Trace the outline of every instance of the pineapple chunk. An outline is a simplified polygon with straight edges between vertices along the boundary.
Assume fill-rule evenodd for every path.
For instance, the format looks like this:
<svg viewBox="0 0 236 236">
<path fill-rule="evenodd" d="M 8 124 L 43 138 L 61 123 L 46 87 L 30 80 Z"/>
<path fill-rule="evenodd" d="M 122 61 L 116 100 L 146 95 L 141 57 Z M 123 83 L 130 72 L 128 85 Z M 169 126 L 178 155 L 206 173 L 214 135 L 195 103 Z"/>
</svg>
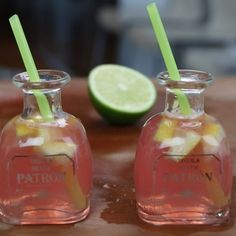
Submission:
<svg viewBox="0 0 236 236">
<path fill-rule="evenodd" d="M 87 203 L 86 196 L 83 192 L 81 188 L 80 184 L 77 178 L 74 174 L 71 168 L 71 163 L 69 159 L 70 158 L 72 159 L 75 154 L 77 147 L 77 145 L 73 143 L 58 141 L 50 141 L 56 138 L 61 136 L 60 130 L 56 129 L 49 129 L 46 127 L 41 127 L 39 128 L 29 124 L 33 124 L 33 120 L 32 123 L 16 123 L 16 135 L 19 137 L 37 137 L 42 139 L 42 145 L 35 147 L 39 150 L 45 155 L 50 155 L 49 159 L 52 158 L 54 164 L 65 173 L 65 181 L 66 187 L 71 198 L 77 208 L 81 210 L 85 208 Z M 66 154 L 69 158 L 68 158 L 59 154 Z"/>
<path fill-rule="evenodd" d="M 162 143 L 160 147 L 169 147 L 168 155 L 170 155 L 170 158 L 176 161 L 180 161 L 194 149 L 200 141 L 201 140 L 201 136 L 197 133 L 193 131 L 188 131 L 182 130 L 178 132 L 177 131 L 176 135 L 180 135 L 168 140 L 167 140 Z"/>
<path fill-rule="evenodd" d="M 206 123 L 208 124 L 204 125 L 203 132 L 203 134 L 207 134 L 215 136 L 217 136 L 221 133 L 222 129 L 220 125 L 215 123 Z"/>
<path fill-rule="evenodd" d="M 176 160 L 174 161 L 179 161 L 182 159 L 192 151 L 200 141 L 201 140 L 201 136 L 197 133 L 195 131 L 191 131 L 182 129 L 178 129 L 176 128 L 178 123 L 176 120 L 168 119 L 164 118 L 161 122 L 156 133 L 155 132 L 154 140 L 158 142 L 161 142 L 160 146 L 161 150 L 163 148 L 169 148 L 168 153 L 169 156 L 170 154 L 170 158 Z"/>
<path fill-rule="evenodd" d="M 86 196 L 83 192 L 78 181 L 71 171 L 66 171 L 65 174 L 65 180 L 68 191 L 74 203 L 78 209 L 84 209 L 86 206 L 87 201 L 86 200 Z"/>
<path fill-rule="evenodd" d="M 156 132 L 154 136 L 154 140 L 158 142 L 162 142 L 168 139 L 172 138 L 175 130 L 176 124 L 177 126 L 177 121 L 169 119 L 163 118 L 165 119 L 162 119 L 159 126 L 157 131 Z"/>
<path fill-rule="evenodd" d="M 202 136 L 204 152 L 207 153 L 217 153 L 219 149 L 220 145 L 220 143 L 224 137 L 224 132 L 219 124 L 213 123 L 207 123 L 204 127 Z"/>
<path fill-rule="evenodd" d="M 53 142 L 51 141 L 56 139 L 54 138 L 58 138 L 62 137 L 62 134 L 60 129 L 56 128 L 41 127 L 39 130 L 39 136 L 43 137 L 44 139 L 45 144 L 47 142 Z"/>
<path fill-rule="evenodd" d="M 46 155 L 51 155 L 64 154 L 71 158 L 72 158 L 76 150 L 76 145 L 72 143 L 56 142 L 47 142 L 47 143 L 42 144 L 40 148 L 42 152 Z"/>
<path fill-rule="evenodd" d="M 27 123 L 19 122 L 20 123 L 16 123 L 16 135 L 19 137 L 31 136 L 31 137 L 33 136 L 34 137 L 38 136 L 38 130 L 35 126 L 31 125 L 29 124 L 31 123 Z"/>
<path fill-rule="evenodd" d="M 76 145 L 72 143 L 56 142 L 47 142 L 49 143 L 44 143 L 40 148 L 42 152 L 46 155 L 51 155 L 50 158 L 52 158 L 54 162 L 54 164 L 60 168 L 65 174 L 65 181 L 68 192 L 71 197 L 71 198 L 78 209 L 84 209 L 86 206 L 86 196 L 83 192 L 79 183 L 75 175 L 74 175 L 70 165 L 69 159 L 64 156 L 63 156 L 59 154 L 64 154 L 71 158 L 72 158 L 76 151 L 77 146 Z"/>
<path fill-rule="evenodd" d="M 183 142 L 179 143 L 180 144 L 174 145 L 172 146 L 170 152 L 168 153 L 175 155 L 186 155 L 190 153 L 196 146 L 199 142 L 201 138 L 201 136 L 197 133 L 193 131 L 186 131 L 184 132 L 185 134 L 183 138 L 182 136 Z"/>
</svg>

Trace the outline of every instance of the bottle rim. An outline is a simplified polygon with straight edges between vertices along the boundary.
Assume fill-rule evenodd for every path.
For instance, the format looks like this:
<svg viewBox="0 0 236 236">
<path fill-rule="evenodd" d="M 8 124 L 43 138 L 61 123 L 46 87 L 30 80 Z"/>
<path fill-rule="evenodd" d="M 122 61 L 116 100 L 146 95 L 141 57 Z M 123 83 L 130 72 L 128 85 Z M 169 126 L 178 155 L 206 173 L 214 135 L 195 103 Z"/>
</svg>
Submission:
<svg viewBox="0 0 236 236">
<path fill-rule="evenodd" d="M 15 75 L 12 80 L 14 85 L 20 88 L 31 90 L 34 89 L 52 89 L 56 88 L 61 87 L 67 84 L 71 79 L 69 74 L 63 71 L 58 70 L 44 69 L 40 69 L 42 70 L 38 70 L 40 81 L 38 82 L 32 82 L 30 81 L 29 76 L 27 72 L 22 72 Z"/>
<path fill-rule="evenodd" d="M 192 89 L 204 88 L 206 87 L 213 82 L 214 78 L 213 78 L 212 74 L 203 71 L 197 70 L 184 69 L 180 69 L 179 71 L 181 80 L 172 80 L 169 75 L 168 71 L 166 71 L 162 72 L 157 75 L 157 80 L 160 85 L 163 85 L 170 88 L 180 88 L 185 89 L 183 88 L 189 89 L 193 88 Z"/>
</svg>

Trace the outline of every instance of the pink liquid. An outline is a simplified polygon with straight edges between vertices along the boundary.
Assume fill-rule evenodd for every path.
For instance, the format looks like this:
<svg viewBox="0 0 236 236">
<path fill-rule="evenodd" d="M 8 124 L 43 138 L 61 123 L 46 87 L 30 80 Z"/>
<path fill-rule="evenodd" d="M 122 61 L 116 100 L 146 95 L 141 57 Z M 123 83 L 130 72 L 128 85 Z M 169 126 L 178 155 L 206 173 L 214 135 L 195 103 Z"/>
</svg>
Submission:
<svg viewBox="0 0 236 236">
<path fill-rule="evenodd" d="M 201 139 L 198 143 L 188 154 L 182 157 L 177 162 L 174 156 L 169 155 L 169 147 L 164 147 L 154 138 L 162 119 L 167 119 L 163 114 L 152 118 L 147 122 L 142 131 L 137 148 L 135 164 L 135 186 L 138 211 L 140 218 L 147 222 L 157 225 L 168 224 L 219 224 L 228 219 L 232 180 L 231 159 L 229 155 L 229 151 L 225 136 L 220 141 L 219 147 L 215 148 L 216 152 L 212 153 L 207 152 L 203 147 L 203 142 Z M 175 122 L 178 122 L 176 128 L 183 132 L 193 131 L 202 136 L 202 130 L 206 124 L 219 124 L 214 119 L 206 115 L 204 115 L 199 118 L 194 120 L 176 120 L 167 118 Z"/>
<path fill-rule="evenodd" d="M 9 122 L 3 131 L 0 150 L 1 154 L 0 161 L 0 184 L 1 188 L 0 195 L 0 216 L 2 221 L 13 224 L 59 224 L 76 222 L 82 220 L 88 215 L 90 206 L 89 200 L 92 180 L 91 154 L 84 129 L 80 122 L 76 118 L 69 116 L 67 119 L 61 119 L 49 124 L 31 125 L 31 133 L 21 135 L 17 135 L 17 126 L 29 124 L 19 117 L 15 118 Z M 59 143 L 60 145 L 55 147 L 54 143 Z"/>
</svg>

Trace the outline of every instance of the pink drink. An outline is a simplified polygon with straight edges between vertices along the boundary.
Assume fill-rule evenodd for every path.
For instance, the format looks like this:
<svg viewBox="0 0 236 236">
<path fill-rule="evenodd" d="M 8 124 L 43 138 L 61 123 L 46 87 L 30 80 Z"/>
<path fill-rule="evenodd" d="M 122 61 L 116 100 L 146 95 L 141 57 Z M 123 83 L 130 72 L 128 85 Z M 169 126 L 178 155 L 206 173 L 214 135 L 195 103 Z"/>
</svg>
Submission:
<svg viewBox="0 0 236 236">
<path fill-rule="evenodd" d="M 225 137 L 222 138 L 219 149 L 213 154 L 203 151 L 203 141 L 200 141 L 191 152 L 178 161 L 174 160 L 175 157 L 169 156 L 167 147 L 162 148 L 160 143 L 155 141 L 154 137 L 161 119 L 168 119 L 162 116 L 155 116 L 147 122 L 141 135 L 137 150 L 135 169 L 136 193 L 139 213 L 142 218 L 153 223 L 158 222 L 157 224 L 180 223 L 184 224 L 193 223 L 200 224 L 205 223 L 209 223 L 217 221 L 217 217 L 228 216 L 229 210 L 229 202 L 231 191 L 232 180 L 231 161 L 229 157 L 229 153 L 225 145 Z M 178 129 L 184 132 L 192 131 L 192 126 L 198 125 L 194 129 L 200 136 L 204 126 L 210 123 L 217 124 L 205 115 L 192 123 L 186 120 L 182 120 L 178 122 Z"/>
<path fill-rule="evenodd" d="M 33 113 L 27 115 L 23 114 L 14 118 L 4 127 L 1 138 L 0 153 L 1 153 L 0 164 L 0 183 L 1 187 L 0 196 L 0 216 L 2 221 L 13 224 L 60 224 L 76 222 L 83 219 L 88 215 L 90 206 L 90 195 L 92 179 L 92 171 L 91 154 L 85 131 L 80 121 L 76 118 L 68 114 L 61 111 L 54 114 L 54 119 L 48 122 L 43 120 L 38 112 L 34 111 Z M 31 94 L 26 95 L 25 100 L 29 111 L 29 106 L 33 107 L 34 96 Z M 51 104 L 50 97 L 49 102 L 52 106 L 56 106 L 55 102 Z"/>
<path fill-rule="evenodd" d="M 172 111 L 167 111 L 162 114 L 157 115 L 148 120 L 144 126 L 138 144 L 135 163 L 135 184 L 137 204 L 139 216 L 145 221 L 156 225 L 169 224 L 219 224 L 228 219 L 229 215 L 229 206 L 231 194 L 232 180 L 232 166 L 229 149 L 222 126 L 213 118 L 203 113 L 196 114 L 192 117 L 184 118 L 179 116 Z M 170 101 L 168 97 L 167 98 L 168 105 L 170 105 Z M 192 104 L 192 108 L 197 108 Z M 169 97 L 174 94 L 168 94 Z"/>
</svg>

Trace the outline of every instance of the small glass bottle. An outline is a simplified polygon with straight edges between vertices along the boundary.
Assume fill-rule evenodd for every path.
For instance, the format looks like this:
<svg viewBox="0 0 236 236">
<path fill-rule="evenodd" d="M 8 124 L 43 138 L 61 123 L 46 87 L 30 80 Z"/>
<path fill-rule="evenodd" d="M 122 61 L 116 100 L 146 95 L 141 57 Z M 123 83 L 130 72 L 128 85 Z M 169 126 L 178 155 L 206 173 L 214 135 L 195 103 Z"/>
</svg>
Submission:
<svg viewBox="0 0 236 236">
<path fill-rule="evenodd" d="M 213 79 L 211 75 L 204 72 L 188 70 L 180 70 L 181 80 L 177 81 L 170 80 L 168 72 L 163 72 L 157 77 L 160 84 L 166 86 L 166 99 L 165 110 L 161 114 L 155 115 L 148 120 L 143 127 L 136 151 L 135 168 L 135 185 L 138 213 L 141 219 L 154 225 L 175 224 L 220 224 L 228 220 L 229 214 L 229 207 L 231 195 L 232 179 L 232 165 L 230 151 L 223 128 L 216 119 L 208 115 L 204 111 L 204 103 L 203 92 L 207 86 Z M 188 99 L 191 109 L 191 114 L 183 115 L 181 112 L 175 89 L 182 92 Z"/>
<path fill-rule="evenodd" d="M 17 87 L 22 89 L 24 94 L 24 104 L 23 113 L 10 120 L 3 129 L 0 142 L 0 217 L 3 222 L 14 224 L 61 224 L 77 222 L 83 219 L 88 215 L 90 207 L 90 193 L 92 182 L 92 166 L 91 153 L 84 127 L 77 118 L 63 111 L 61 105 L 61 88 L 70 81 L 70 76 L 65 72 L 53 70 L 39 70 L 41 82 L 30 82 L 27 73 L 22 73 L 17 75 L 13 78 L 13 82 Z M 49 121 L 42 118 L 36 99 L 34 95 L 34 91 L 40 91 L 47 99 L 52 112 L 52 119 Z"/>
</svg>

